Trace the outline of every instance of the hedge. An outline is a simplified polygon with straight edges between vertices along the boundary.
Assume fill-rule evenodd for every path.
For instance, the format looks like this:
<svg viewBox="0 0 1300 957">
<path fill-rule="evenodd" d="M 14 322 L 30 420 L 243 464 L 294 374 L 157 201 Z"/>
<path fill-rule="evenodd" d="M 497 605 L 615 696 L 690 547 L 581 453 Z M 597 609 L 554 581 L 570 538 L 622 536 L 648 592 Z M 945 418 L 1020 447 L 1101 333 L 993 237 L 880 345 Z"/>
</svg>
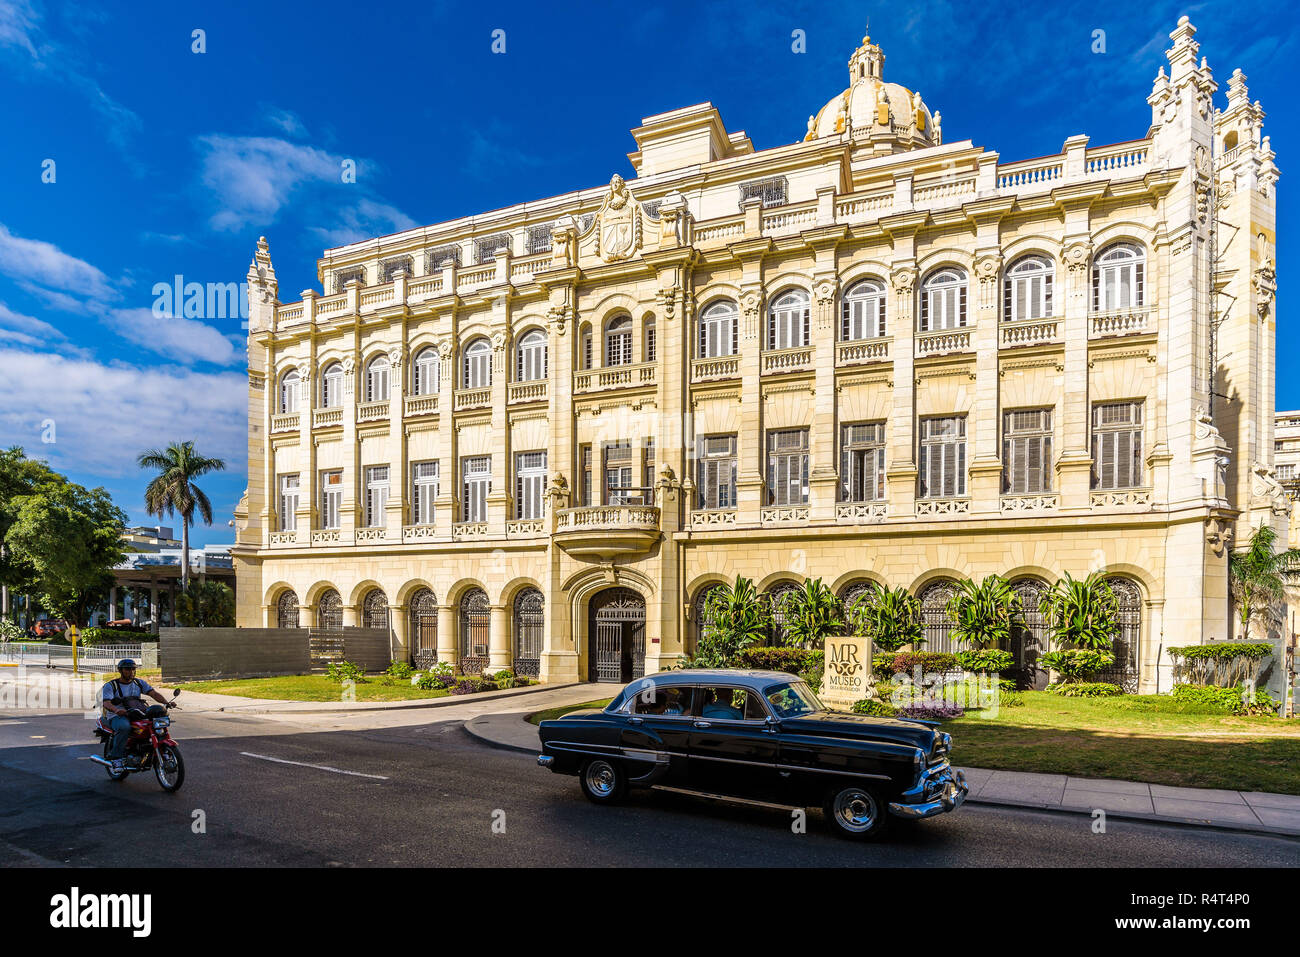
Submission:
<svg viewBox="0 0 1300 957">
<path fill-rule="evenodd" d="M 962 670 L 955 654 L 934 652 L 912 652 L 910 653 L 884 654 L 876 655 L 873 659 L 873 670 L 878 678 L 888 680 L 895 674 L 906 674 L 911 675 L 916 667 L 920 667 L 922 675 L 950 673 Z"/>
<path fill-rule="evenodd" d="M 1166 650 L 1175 662 L 1175 676 L 1192 685 L 1229 688 L 1256 680 L 1263 666 L 1263 660 L 1272 654 L 1272 645 L 1234 641 L 1191 646 L 1171 647 Z"/>
</svg>

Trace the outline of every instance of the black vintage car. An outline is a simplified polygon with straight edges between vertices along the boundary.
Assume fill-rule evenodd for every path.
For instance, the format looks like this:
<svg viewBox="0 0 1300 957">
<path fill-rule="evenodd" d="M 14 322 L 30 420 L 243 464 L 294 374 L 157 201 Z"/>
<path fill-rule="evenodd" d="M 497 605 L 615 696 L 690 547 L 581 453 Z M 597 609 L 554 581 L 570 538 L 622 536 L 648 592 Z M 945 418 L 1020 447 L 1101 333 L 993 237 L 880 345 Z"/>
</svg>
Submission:
<svg viewBox="0 0 1300 957">
<path fill-rule="evenodd" d="M 604 710 L 585 709 L 540 723 L 540 765 L 558 773 L 577 775 L 586 797 L 598 804 L 617 803 L 631 787 L 669 786 L 709 794 L 745 798 L 797 807 L 820 806 L 838 834 L 872 840 L 882 833 L 891 816 L 917 820 L 956 809 L 969 793 L 963 774 L 949 765 L 951 737 L 927 722 L 855 715 L 828 710 L 804 682 L 787 673 L 725 670 L 681 670 L 650 675 L 630 682 Z"/>
</svg>

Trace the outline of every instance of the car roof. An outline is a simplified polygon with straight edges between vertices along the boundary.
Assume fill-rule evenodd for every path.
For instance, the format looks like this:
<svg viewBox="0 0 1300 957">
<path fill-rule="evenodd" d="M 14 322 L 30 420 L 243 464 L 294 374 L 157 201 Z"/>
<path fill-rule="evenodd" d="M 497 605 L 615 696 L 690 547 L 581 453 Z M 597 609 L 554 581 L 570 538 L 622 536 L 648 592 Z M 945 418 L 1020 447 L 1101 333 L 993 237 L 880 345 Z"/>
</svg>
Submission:
<svg viewBox="0 0 1300 957">
<path fill-rule="evenodd" d="M 638 682 L 651 681 L 656 685 L 667 684 L 704 685 L 718 683 L 762 690 L 775 683 L 783 683 L 799 680 L 797 675 L 779 671 L 720 669 L 681 669 L 656 673 L 631 681 L 627 687 L 637 686 Z"/>
</svg>

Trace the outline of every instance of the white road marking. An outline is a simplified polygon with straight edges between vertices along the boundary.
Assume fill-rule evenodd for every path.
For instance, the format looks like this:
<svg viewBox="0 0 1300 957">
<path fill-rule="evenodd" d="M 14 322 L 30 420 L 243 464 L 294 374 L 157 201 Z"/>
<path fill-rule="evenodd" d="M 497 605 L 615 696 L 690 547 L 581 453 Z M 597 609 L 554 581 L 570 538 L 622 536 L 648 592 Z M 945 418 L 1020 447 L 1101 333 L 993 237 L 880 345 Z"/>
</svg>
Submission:
<svg viewBox="0 0 1300 957">
<path fill-rule="evenodd" d="M 289 765 L 298 766 L 353 776 L 383 780 L 390 779 L 385 776 L 364 773 L 339 769 L 333 767 L 287 760 L 274 757 L 246 752 L 239 752 L 243 756 Z"/>
</svg>

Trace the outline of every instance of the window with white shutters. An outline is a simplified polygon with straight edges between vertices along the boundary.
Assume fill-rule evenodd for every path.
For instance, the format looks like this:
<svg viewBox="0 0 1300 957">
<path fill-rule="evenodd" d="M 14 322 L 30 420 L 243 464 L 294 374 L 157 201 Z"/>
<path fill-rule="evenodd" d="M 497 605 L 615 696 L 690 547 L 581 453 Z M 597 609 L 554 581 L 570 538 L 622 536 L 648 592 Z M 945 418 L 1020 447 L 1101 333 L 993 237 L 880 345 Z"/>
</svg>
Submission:
<svg viewBox="0 0 1300 957">
<path fill-rule="evenodd" d="M 885 427 L 883 422 L 846 424 L 841 427 L 841 476 L 840 489 L 841 501 L 850 502 L 878 501 L 885 499 Z"/>
<path fill-rule="evenodd" d="M 432 347 L 426 347 L 418 352 L 413 360 L 412 371 L 412 385 L 414 394 L 419 396 L 434 395 L 439 391 L 439 357 L 437 351 Z"/>
<path fill-rule="evenodd" d="M 733 302 L 724 300 L 710 304 L 700 313 L 697 352 L 698 358 L 715 358 L 737 354 L 738 349 L 738 309 Z"/>
<path fill-rule="evenodd" d="M 435 525 L 435 501 L 439 493 L 440 466 L 437 460 L 411 463 L 412 482 L 411 503 L 411 520 L 414 525 Z"/>
<path fill-rule="evenodd" d="M 789 505 L 804 504 L 808 502 L 809 448 L 807 429 L 775 430 L 767 432 L 768 497 L 770 505 Z"/>
<path fill-rule="evenodd" d="M 810 324 L 810 297 L 804 290 L 791 290 L 778 297 L 773 303 L 769 311 L 767 338 L 767 350 L 781 350 L 806 346 L 809 342 Z"/>
<path fill-rule="evenodd" d="M 734 509 L 737 503 L 736 495 L 737 464 L 735 435 L 704 436 L 697 444 L 697 492 L 699 497 L 697 507 L 701 509 Z"/>
<path fill-rule="evenodd" d="M 547 461 L 547 451 L 533 451 L 516 454 L 516 519 L 537 519 L 545 516 L 545 488 Z"/>
<path fill-rule="evenodd" d="M 921 420 L 919 455 L 919 498 L 943 498 L 964 496 L 966 492 L 966 416 L 925 418 Z"/>
<path fill-rule="evenodd" d="M 463 388 L 485 388 L 491 385 L 491 348 L 489 342 L 485 339 L 480 338 L 470 343 L 464 351 L 463 362 Z"/>
<path fill-rule="evenodd" d="M 1144 252 L 1137 244 L 1124 242 L 1109 245 L 1095 257 L 1092 277 L 1093 295 L 1093 310 L 1103 312 L 1131 308 L 1140 308 L 1144 303 Z"/>
<path fill-rule="evenodd" d="M 855 284 L 845 295 L 842 302 L 841 341 L 852 341 L 885 336 L 885 315 L 886 295 L 883 283 L 875 280 L 867 280 Z"/>
<path fill-rule="evenodd" d="M 580 365 L 582 370 L 591 370 L 593 361 L 593 336 L 589 327 L 584 329 L 581 339 L 581 347 Z"/>
<path fill-rule="evenodd" d="M 367 365 L 365 380 L 366 385 L 365 402 L 375 402 L 387 400 L 389 396 L 389 379 L 390 365 L 387 356 L 378 356 Z"/>
<path fill-rule="evenodd" d="M 920 331 L 937 331 L 964 327 L 967 323 L 967 280 L 965 272 L 955 267 L 946 267 L 930 275 L 922 286 L 920 302 L 921 307 Z"/>
<path fill-rule="evenodd" d="M 581 505 L 586 506 L 592 506 L 600 503 L 593 498 L 593 453 L 592 446 L 588 444 L 583 444 L 579 451 L 581 478 Z"/>
<path fill-rule="evenodd" d="M 297 370 L 290 370 L 280 379 L 279 400 L 279 413 L 293 413 L 298 411 L 300 391 L 300 378 Z"/>
<path fill-rule="evenodd" d="M 653 320 L 645 320 L 644 325 L 644 346 L 643 361 L 650 362 L 656 361 L 656 327 Z"/>
<path fill-rule="evenodd" d="M 1140 400 L 1111 403 L 1098 403 L 1093 406 L 1092 427 L 1092 487 L 1098 489 L 1117 489 L 1141 487 L 1143 482 L 1142 461 L 1142 445 L 1143 404 Z"/>
<path fill-rule="evenodd" d="M 1054 267 L 1046 257 L 1034 255 L 1023 257 L 1015 262 L 1007 271 L 1003 285 L 1003 316 L 1006 321 L 1014 321 L 1045 318 L 1053 315 L 1053 289 Z"/>
<path fill-rule="evenodd" d="M 545 379 L 548 373 L 547 362 L 547 337 L 541 330 L 534 329 L 525 334 L 520 340 L 517 348 L 516 381 L 529 381 Z"/>
<path fill-rule="evenodd" d="M 377 466 L 365 468 L 366 489 L 364 518 L 366 527 L 381 527 L 386 524 L 386 509 L 389 493 L 389 466 Z"/>
<path fill-rule="evenodd" d="M 320 477 L 321 501 L 320 512 L 320 528 L 325 529 L 338 529 L 340 525 L 340 519 L 342 502 L 343 480 L 342 470 L 331 470 L 321 472 Z"/>
<path fill-rule="evenodd" d="M 462 522 L 483 522 L 487 520 L 487 497 L 491 490 L 491 456 L 475 456 L 462 459 L 461 471 L 462 477 Z"/>
<path fill-rule="evenodd" d="M 343 369 L 341 364 L 336 361 L 327 366 L 322 376 L 321 406 L 327 408 L 341 407 L 343 399 Z"/>
<path fill-rule="evenodd" d="M 612 505 L 633 504 L 633 499 L 639 499 L 639 489 L 636 485 L 635 448 L 629 443 L 617 443 L 607 445 L 603 448 L 604 470 L 605 504 Z"/>
<path fill-rule="evenodd" d="M 632 363 L 632 321 L 630 317 L 624 316 L 613 320 L 606 326 L 605 339 L 604 366 L 614 366 Z"/>
<path fill-rule="evenodd" d="M 279 479 L 279 510 L 278 519 L 280 531 L 291 531 L 296 529 L 296 516 L 299 500 L 299 474 L 291 474 L 281 475 Z"/>
<path fill-rule="evenodd" d="M 1050 491 L 1052 468 L 1052 412 L 1047 409 L 1009 411 L 1003 414 L 1003 492 L 1011 494 L 1030 494 Z"/>
</svg>

